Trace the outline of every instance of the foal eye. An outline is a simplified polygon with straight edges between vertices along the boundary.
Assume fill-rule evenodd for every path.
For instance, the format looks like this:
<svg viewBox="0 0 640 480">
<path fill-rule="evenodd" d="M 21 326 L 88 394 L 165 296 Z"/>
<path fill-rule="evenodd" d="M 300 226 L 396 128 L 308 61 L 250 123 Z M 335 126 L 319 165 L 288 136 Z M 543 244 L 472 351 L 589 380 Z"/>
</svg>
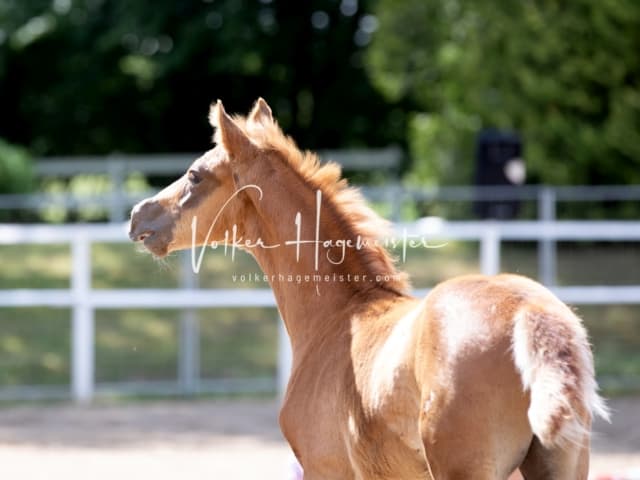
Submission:
<svg viewBox="0 0 640 480">
<path fill-rule="evenodd" d="M 188 172 L 188 178 L 191 183 L 195 185 L 196 184 L 200 183 L 202 179 L 196 172 L 191 170 L 191 171 Z"/>
</svg>

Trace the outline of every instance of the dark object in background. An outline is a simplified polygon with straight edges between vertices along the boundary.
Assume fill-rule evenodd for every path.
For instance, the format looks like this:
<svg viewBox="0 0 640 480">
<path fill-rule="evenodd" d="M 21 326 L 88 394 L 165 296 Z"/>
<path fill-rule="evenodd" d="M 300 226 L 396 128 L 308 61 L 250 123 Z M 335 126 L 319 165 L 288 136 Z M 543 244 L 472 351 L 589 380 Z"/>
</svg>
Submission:
<svg viewBox="0 0 640 480">
<path fill-rule="evenodd" d="M 520 137 L 515 133 L 496 130 L 483 130 L 478 134 L 476 149 L 476 161 L 475 184 L 478 188 L 474 205 L 474 212 L 481 219 L 512 219 L 517 216 L 520 208 L 520 201 L 510 196 L 507 189 L 497 193 L 504 194 L 504 200 L 485 200 L 496 196 L 483 187 L 509 187 L 523 184 L 525 179 L 525 165 L 521 157 L 522 151 L 522 143 Z"/>
</svg>

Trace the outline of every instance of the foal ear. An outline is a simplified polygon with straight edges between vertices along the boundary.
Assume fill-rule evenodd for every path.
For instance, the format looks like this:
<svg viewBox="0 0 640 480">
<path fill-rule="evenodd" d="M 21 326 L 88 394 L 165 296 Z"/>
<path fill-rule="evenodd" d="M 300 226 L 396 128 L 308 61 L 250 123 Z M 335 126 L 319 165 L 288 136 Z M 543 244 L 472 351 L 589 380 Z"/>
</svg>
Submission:
<svg viewBox="0 0 640 480">
<path fill-rule="evenodd" d="M 244 151 L 250 148 L 252 145 L 251 141 L 231 117 L 226 112 L 221 101 L 219 99 L 216 103 L 211 105 L 209 116 L 209 121 L 212 127 L 216 129 L 214 136 L 214 140 L 217 144 L 221 144 L 228 153 L 232 154 L 239 155 Z"/>
<path fill-rule="evenodd" d="M 271 109 L 265 100 L 260 96 L 255 103 L 247 119 L 251 122 L 266 125 L 274 123 Z"/>
</svg>

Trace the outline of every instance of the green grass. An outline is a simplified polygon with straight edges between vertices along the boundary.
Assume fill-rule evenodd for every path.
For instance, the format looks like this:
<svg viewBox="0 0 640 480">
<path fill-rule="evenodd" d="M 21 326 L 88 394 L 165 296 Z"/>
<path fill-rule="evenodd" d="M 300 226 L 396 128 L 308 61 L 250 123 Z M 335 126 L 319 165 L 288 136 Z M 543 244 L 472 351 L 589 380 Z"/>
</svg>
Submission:
<svg viewBox="0 0 640 480">
<path fill-rule="evenodd" d="M 632 391 L 640 391 L 640 304 L 631 306 L 586 306 L 578 307 L 577 312 L 585 321 L 593 346 L 595 363 L 601 386 L 605 391 L 611 394 Z"/>
<path fill-rule="evenodd" d="M 0 309 L 0 386 L 30 384 L 43 384 L 52 385 L 69 383 L 70 321 L 70 312 L 66 309 L 32 308 L 10 309 Z"/>
<path fill-rule="evenodd" d="M 150 380 L 165 380 L 175 378 L 177 370 L 178 341 L 180 312 L 176 310 L 106 310 L 98 311 L 96 317 L 96 380 L 105 382 Z M 275 309 L 203 309 L 196 312 L 200 321 L 201 362 L 200 368 L 203 378 L 242 378 L 274 375 L 276 370 L 277 315 Z"/>
<path fill-rule="evenodd" d="M 145 309 L 113 310 L 96 311 L 96 377 L 98 381 L 109 382 L 133 380 L 169 380 L 176 379 L 180 310 Z M 68 309 L 40 308 L 0 308 L 0 386 L 28 384 L 69 384 L 70 313 Z M 197 311 L 201 333 L 201 371 L 204 378 L 241 377 L 273 375 L 276 369 L 277 313 L 273 308 L 258 309 L 203 309 Z M 578 306 L 578 312 L 586 321 L 594 346 L 597 371 L 605 387 L 612 392 L 640 388 L 640 305 L 630 306 Z M 609 243 L 572 244 L 558 244 L 558 280 L 560 284 L 640 284 L 640 249 L 637 244 Z M 173 255 L 160 263 L 128 244 L 96 244 L 92 250 L 92 284 L 94 288 L 174 288 L 180 285 L 180 255 Z M 0 257 L 3 273 L 0 277 L 0 288 L 69 288 L 70 250 L 66 245 L 0 246 Z M 478 271 L 478 242 L 450 242 L 441 248 L 408 250 L 405 264 L 399 265 L 410 273 L 415 288 L 428 287 L 453 276 Z M 234 261 L 220 252 L 207 251 L 198 279 L 200 286 L 208 288 L 269 288 L 265 283 L 234 283 L 232 274 L 259 272 L 258 267 L 250 256 L 238 252 Z M 536 247 L 535 243 L 504 243 L 502 265 L 504 271 L 516 272 L 535 277 L 537 273 Z"/>
<path fill-rule="evenodd" d="M 279 315 L 275 308 L 266 309 L 255 308 L 238 310 L 225 309 L 201 310 L 201 336 L 203 347 L 201 354 L 201 371 L 203 376 L 208 378 L 225 377 L 258 377 L 275 375 L 277 364 L 276 348 L 277 344 Z"/>
<path fill-rule="evenodd" d="M 0 263 L 2 267 L 2 274 L 0 278 L 0 288 L 69 288 L 71 267 L 70 258 L 70 249 L 68 245 L 46 244 L 48 245 L 0 245 Z"/>
<path fill-rule="evenodd" d="M 98 310 L 96 314 L 95 322 L 96 342 L 96 380 L 110 382 L 118 381 L 157 380 L 171 378 L 170 373 L 175 377 L 177 352 L 178 324 L 178 316 L 176 311 L 168 310 Z"/>
</svg>

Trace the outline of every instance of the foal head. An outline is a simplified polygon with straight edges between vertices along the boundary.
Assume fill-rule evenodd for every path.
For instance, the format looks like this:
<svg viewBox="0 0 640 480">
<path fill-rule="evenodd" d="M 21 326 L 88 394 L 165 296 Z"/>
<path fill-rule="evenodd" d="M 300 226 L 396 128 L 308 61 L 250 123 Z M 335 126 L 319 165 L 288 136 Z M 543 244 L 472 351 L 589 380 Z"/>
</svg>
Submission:
<svg viewBox="0 0 640 480">
<path fill-rule="evenodd" d="M 363 240 L 360 247 L 342 263 L 333 264 L 349 273 L 370 274 L 372 278 L 385 278 L 377 282 L 389 289 L 404 291 L 409 287 L 395 269 L 393 260 L 377 240 L 387 232 L 388 224 L 370 209 L 358 191 L 349 187 L 341 175 L 339 166 L 333 163 L 321 164 L 317 156 L 309 152 L 301 152 L 292 140 L 283 133 L 272 117 L 271 108 L 260 98 L 247 117 L 229 117 L 220 102 L 211 107 L 209 119 L 215 130 L 215 147 L 196 160 L 182 177 L 154 196 L 139 203 L 132 209 L 129 235 L 132 240 L 142 242 L 154 255 L 161 257 L 172 251 L 216 243 L 231 244 L 235 239 L 264 240 L 266 244 L 277 244 L 283 241 L 281 228 L 288 228 L 292 235 L 294 221 L 303 211 L 302 238 L 313 238 L 315 228 L 322 229 L 322 241 L 329 239 L 349 241 L 354 245 Z M 322 227 L 316 227 L 309 219 L 317 217 L 316 202 L 322 196 Z M 277 260 L 297 262 L 296 255 L 281 255 Z M 306 245 L 301 248 L 312 253 L 314 246 Z M 263 188 L 268 191 L 263 199 Z"/>
<path fill-rule="evenodd" d="M 238 192 L 243 190 L 238 181 L 241 170 L 266 154 L 249 138 L 249 134 L 260 135 L 260 130 L 277 128 L 268 105 L 261 97 L 256 103 L 248 117 L 232 119 L 225 111 L 220 101 L 212 105 L 209 116 L 210 124 L 217 129 L 215 136 L 216 146 L 194 161 L 184 175 L 154 196 L 141 201 L 132 210 L 128 236 L 134 241 L 142 242 L 147 249 L 159 258 L 173 251 L 198 246 L 215 241 L 224 242 L 225 234 L 235 228 L 242 235 L 247 199 Z M 261 194 L 246 187 L 246 195 Z"/>
</svg>

